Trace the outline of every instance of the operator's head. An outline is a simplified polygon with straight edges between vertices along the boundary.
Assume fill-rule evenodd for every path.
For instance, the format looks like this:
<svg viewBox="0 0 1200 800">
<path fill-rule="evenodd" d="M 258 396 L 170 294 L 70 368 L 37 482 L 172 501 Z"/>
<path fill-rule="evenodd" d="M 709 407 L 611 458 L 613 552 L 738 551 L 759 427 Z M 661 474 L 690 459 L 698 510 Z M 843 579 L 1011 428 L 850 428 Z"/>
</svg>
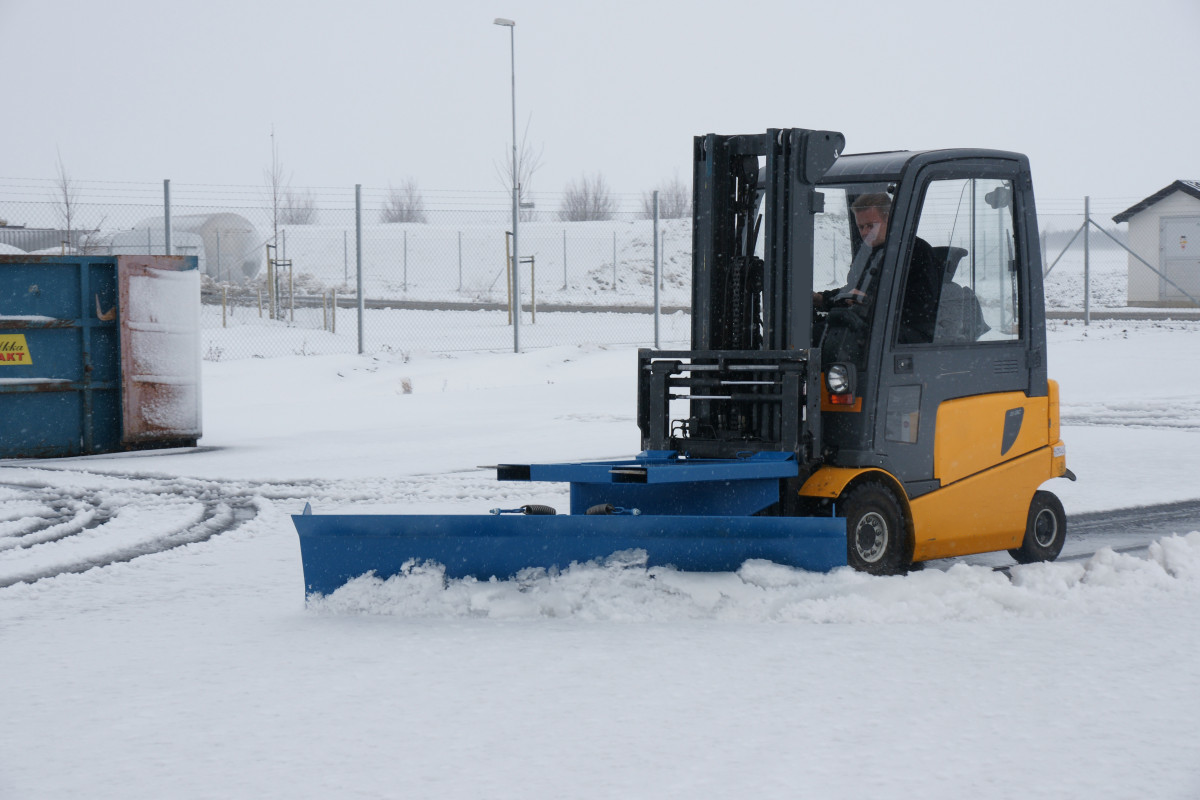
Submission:
<svg viewBox="0 0 1200 800">
<path fill-rule="evenodd" d="M 871 247 L 882 245 L 886 237 L 891 205 L 891 198 L 886 193 L 872 193 L 859 196 L 853 203 L 850 209 L 854 212 L 856 226 L 864 243 Z"/>
</svg>

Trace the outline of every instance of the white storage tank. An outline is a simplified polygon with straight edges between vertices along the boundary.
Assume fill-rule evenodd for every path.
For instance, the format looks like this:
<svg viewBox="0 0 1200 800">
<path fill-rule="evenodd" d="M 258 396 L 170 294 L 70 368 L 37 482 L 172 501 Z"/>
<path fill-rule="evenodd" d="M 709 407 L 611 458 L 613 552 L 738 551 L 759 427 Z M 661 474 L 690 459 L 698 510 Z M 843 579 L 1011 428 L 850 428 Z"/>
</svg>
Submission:
<svg viewBox="0 0 1200 800">
<path fill-rule="evenodd" d="M 197 256 L 199 271 L 217 282 L 244 283 L 257 277 L 265 261 L 265 247 L 268 237 L 257 229 L 249 220 L 239 214 L 225 213 L 172 215 L 172 254 Z M 144 219 L 131 229 L 114 234 L 110 240 L 111 254 L 129 254 L 162 253 L 165 242 L 164 217 Z"/>
</svg>

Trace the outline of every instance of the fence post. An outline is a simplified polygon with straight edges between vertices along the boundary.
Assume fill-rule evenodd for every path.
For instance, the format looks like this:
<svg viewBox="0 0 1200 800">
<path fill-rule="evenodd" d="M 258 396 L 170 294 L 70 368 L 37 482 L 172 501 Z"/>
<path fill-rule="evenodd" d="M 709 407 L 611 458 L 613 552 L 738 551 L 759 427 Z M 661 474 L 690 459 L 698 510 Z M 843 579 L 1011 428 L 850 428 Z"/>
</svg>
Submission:
<svg viewBox="0 0 1200 800">
<path fill-rule="evenodd" d="M 1084 210 L 1085 217 L 1084 224 L 1084 323 L 1086 327 L 1090 324 L 1090 253 L 1089 249 L 1090 205 L 1090 197 L 1085 195 Z"/>
<path fill-rule="evenodd" d="M 277 278 L 275 268 L 275 260 L 272 256 L 272 251 L 273 245 L 266 244 L 267 270 L 268 315 L 268 318 L 273 320 L 277 318 L 276 299 L 276 284 Z"/>
<path fill-rule="evenodd" d="M 567 232 L 565 228 L 563 231 L 563 284 L 562 289 L 565 290 L 568 288 L 567 258 Z"/>
<path fill-rule="evenodd" d="M 343 232 L 344 246 L 344 273 L 343 284 L 348 283 L 348 232 L 344 230 Z"/>
<path fill-rule="evenodd" d="M 665 282 L 663 265 L 665 264 L 665 231 L 660 232 L 659 255 L 660 268 L 659 275 L 659 285 L 660 289 L 664 288 Z"/>
<path fill-rule="evenodd" d="M 462 292 L 462 235 L 461 231 L 457 231 L 458 249 L 458 292 Z"/>
<path fill-rule="evenodd" d="M 408 245 L 407 229 L 403 233 L 403 290 L 407 293 L 408 285 L 407 277 Z"/>
<path fill-rule="evenodd" d="M 361 184 L 356 184 L 355 191 L 356 248 L 357 291 L 358 319 L 358 354 L 364 354 L 364 308 L 363 285 L 362 250 L 362 221 Z"/>
<path fill-rule="evenodd" d="M 508 312 L 508 325 L 513 325 L 513 296 L 512 257 L 510 251 L 510 246 L 511 232 L 506 232 L 505 239 L 505 259 L 506 281 Z"/>
<path fill-rule="evenodd" d="M 164 179 L 164 255 L 171 255 L 171 212 L 170 189 L 170 179 Z"/>
<path fill-rule="evenodd" d="M 1042 230 L 1040 234 L 1041 257 L 1042 269 L 1045 270 L 1048 255 L 1047 242 L 1047 234 L 1045 230 Z"/>
<path fill-rule="evenodd" d="M 616 291 L 617 287 L 617 234 L 615 230 L 613 233 L 613 276 L 612 280 L 613 286 L 613 290 Z"/>
<path fill-rule="evenodd" d="M 659 224 L 659 193 L 656 189 L 653 193 L 653 268 L 652 272 L 654 291 L 654 309 L 653 313 L 654 335 L 654 349 L 660 349 L 660 321 L 661 301 L 660 297 Z"/>
<path fill-rule="evenodd" d="M 515 306 L 513 316 L 513 347 L 514 353 L 520 353 L 520 337 L 521 307 L 520 296 L 518 231 L 519 221 L 519 185 L 514 171 L 513 204 L 513 210 L 511 291 L 512 295 L 515 300 Z M 515 143 L 514 145 L 514 166 L 515 164 Z"/>
</svg>

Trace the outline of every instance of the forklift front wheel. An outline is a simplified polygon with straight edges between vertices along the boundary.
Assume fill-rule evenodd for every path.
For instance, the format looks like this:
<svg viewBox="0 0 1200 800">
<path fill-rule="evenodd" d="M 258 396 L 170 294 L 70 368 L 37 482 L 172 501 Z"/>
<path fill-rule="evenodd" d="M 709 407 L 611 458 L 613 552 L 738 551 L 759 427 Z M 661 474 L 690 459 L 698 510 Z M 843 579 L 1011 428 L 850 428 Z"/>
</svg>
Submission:
<svg viewBox="0 0 1200 800">
<path fill-rule="evenodd" d="M 1022 547 L 1007 551 L 1017 562 L 1023 564 L 1055 560 L 1060 553 L 1065 542 L 1066 526 L 1065 512 L 1060 501 L 1054 493 L 1039 490 L 1035 492 L 1027 517 L 1027 526 Z"/>
<path fill-rule="evenodd" d="M 878 483 L 866 483 L 854 488 L 846 495 L 843 506 L 846 510 L 847 530 L 847 555 L 849 565 L 859 571 L 880 575 L 899 574 L 905 572 L 908 562 L 904 521 L 900 505 L 892 491 Z"/>
</svg>

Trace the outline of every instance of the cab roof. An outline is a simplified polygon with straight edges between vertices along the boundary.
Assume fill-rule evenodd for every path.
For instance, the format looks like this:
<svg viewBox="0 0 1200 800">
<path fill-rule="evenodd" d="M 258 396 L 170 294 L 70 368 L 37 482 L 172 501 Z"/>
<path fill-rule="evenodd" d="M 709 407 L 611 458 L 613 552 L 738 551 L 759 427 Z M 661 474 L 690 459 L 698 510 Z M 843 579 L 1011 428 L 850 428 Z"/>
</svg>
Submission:
<svg viewBox="0 0 1200 800">
<path fill-rule="evenodd" d="M 874 181 L 898 181 L 909 168 L 918 168 L 930 163 L 977 159 L 1014 160 L 1027 165 L 1027 157 L 1016 152 L 971 148 L 960 148 L 920 151 L 895 151 L 841 155 L 819 182 L 823 184 Z"/>
</svg>

